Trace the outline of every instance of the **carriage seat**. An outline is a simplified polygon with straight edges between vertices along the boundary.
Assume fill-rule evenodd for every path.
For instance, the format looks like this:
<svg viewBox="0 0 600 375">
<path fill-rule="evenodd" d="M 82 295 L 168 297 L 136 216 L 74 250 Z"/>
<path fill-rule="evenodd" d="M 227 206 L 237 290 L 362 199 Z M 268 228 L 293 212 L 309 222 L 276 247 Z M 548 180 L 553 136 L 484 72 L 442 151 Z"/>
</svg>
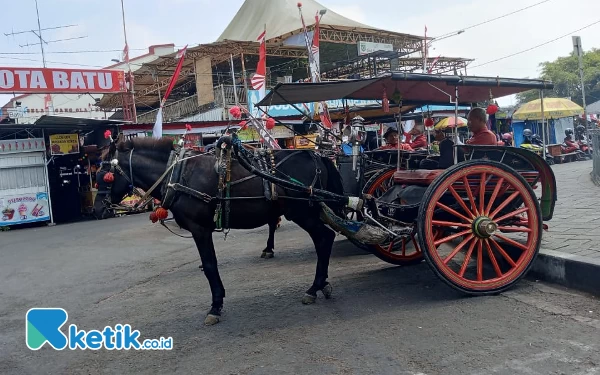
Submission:
<svg viewBox="0 0 600 375">
<path fill-rule="evenodd" d="M 395 184 L 408 185 L 430 185 L 433 181 L 437 177 L 444 172 L 444 169 L 429 170 L 423 169 L 418 169 L 416 170 L 399 170 L 394 173 L 393 177 Z"/>
</svg>

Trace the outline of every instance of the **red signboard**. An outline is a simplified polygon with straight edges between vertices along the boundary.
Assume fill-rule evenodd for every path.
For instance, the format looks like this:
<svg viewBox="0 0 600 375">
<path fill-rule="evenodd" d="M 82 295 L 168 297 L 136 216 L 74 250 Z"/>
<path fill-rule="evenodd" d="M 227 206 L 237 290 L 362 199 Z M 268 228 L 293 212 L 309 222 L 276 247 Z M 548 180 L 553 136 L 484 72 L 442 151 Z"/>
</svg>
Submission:
<svg viewBox="0 0 600 375">
<path fill-rule="evenodd" d="M 112 70 L 96 70 L 76 69 L 42 68 L 0 67 L 0 93 L 6 92 L 13 93 L 112 93 L 125 91 L 124 71 Z"/>
</svg>

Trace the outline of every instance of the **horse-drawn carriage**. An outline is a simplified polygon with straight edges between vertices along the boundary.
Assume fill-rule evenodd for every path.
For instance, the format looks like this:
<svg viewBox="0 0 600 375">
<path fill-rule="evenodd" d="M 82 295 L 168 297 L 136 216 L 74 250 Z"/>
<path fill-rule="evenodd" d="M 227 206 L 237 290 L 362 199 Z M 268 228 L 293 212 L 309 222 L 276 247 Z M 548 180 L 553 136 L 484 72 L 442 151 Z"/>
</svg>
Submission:
<svg viewBox="0 0 600 375">
<path fill-rule="evenodd" d="M 364 243 L 349 235 L 352 242 L 388 262 L 399 265 L 417 264 L 425 258 L 437 275 L 454 287 L 471 294 L 483 294 L 500 291 L 510 286 L 527 272 L 539 251 L 544 221 L 552 218 L 556 196 L 556 186 L 553 173 L 548 164 L 536 154 L 525 150 L 500 146 L 483 146 L 461 145 L 466 160 L 458 160 L 450 169 L 418 170 L 420 161 L 428 156 L 426 152 L 398 150 L 375 151 L 363 153 L 359 165 L 380 164 L 379 168 L 357 190 L 344 192 L 374 200 L 375 204 L 364 208 L 363 223 L 381 230 L 381 240 Z M 337 98 L 360 99 L 377 99 L 383 90 L 395 89 L 387 97 L 397 97 L 398 91 L 402 94 L 399 106 L 414 104 L 443 104 L 444 96 L 456 105 L 483 102 L 493 94 L 497 97 L 520 92 L 529 89 L 541 89 L 551 87 L 551 83 L 538 80 L 518 80 L 480 77 L 436 76 L 416 74 L 393 74 L 377 78 L 344 82 L 330 82 L 312 85 L 280 84 L 257 105 L 291 104 Z M 342 172 L 343 181 L 352 180 L 352 174 Z M 454 95 L 443 92 L 446 87 L 451 87 Z M 541 197 L 537 197 L 535 190 L 541 187 Z M 470 269 L 469 264 L 474 260 L 474 268 Z"/>
<path fill-rule="evenodd" d="M 383 169 L 361 184 L 361 161 L 365 156 L 338 156 L 337 167 L 328 158 L 306 150 L 247 150 L 235 135 L 219 139 L 216 157 L 173 149 L 168 143 L 157 141 L 131 141 L 112 145 L 105 158 L 109 162 L 103 173 L 111 173 L 111 194 L 96 199 L 96 208 L 122 198 L 135 184 L 162 202 L 163 206 L 156 211 L 154 219 L 164 219 L 167 208 L 181 227 L 190 231 L 197 245 L 213 295 L 213 304 L 206 321 L 212 325 L 219 320 L 224 291 L 217 269 L 212 233 L 220 222 L 224 229 L 255 228 L 269 223 L 272 218 L 284 215 L 309 233 L 314 242 L 318 258 L 315 280 L 303 299 L 304 303 L 315 303 L 317 291 L 322 291 L 326 298 L 331 297 L 331 287 L 327 280 L 327 272 L 334 235 L 331 229 L 344 235 L 357 245 L 392 263 L 407 265 L 425 260 L 436 274 L 452 287 L 470 294 L 481 295 L 500 292 L 510 287 L 527 273 L 537 256 L 545 221 L 552 219 L 556 197 L 556 185 L 553 172 L 542 158 L 528 150 L 498 146 L 461 146 L 466 160 L 457 160 L 449 169 L 423 170 L 414 168 L 428 154 L 396 150 L 396 167 Z M 334 99 L 375 99 L 386 89 L 389 98 L 401 98 L 399 105 L 444 104 L 449 100 L 457 105 L 485 101 L 491 94 L 500 97 L 531 89 L 550 89 L 552 84 L 546 81 L 414 74 L 392 74 L 378 78 L 337 82 L 294 84 L 278 84 L 257 106 L 312 102 Z M 453 95 L 443 90 L 452 87 Z"/>
</svg>

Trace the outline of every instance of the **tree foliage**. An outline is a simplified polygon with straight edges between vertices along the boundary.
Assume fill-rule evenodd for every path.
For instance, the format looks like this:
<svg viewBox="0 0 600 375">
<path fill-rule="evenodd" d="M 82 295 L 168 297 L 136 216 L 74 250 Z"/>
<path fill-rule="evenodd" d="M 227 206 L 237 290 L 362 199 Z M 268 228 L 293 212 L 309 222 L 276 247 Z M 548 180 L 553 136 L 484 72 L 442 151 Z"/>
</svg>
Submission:
<svg viewBox="0 0 600 375">
<path fill-rule="evenodd" d="M 544 62 L 539 65 L 542 69 L 540 78 L 554 82 L 554 90 L 544 90 L 544 97 L 564 97 L 569 98 L 580 105 L 583 104 L 582 98 L 581 81 L 579 71 L 579 58 L 572 53 L 569 57 L 560 57 L 554 61 L 550 62 Z M 584 79 L 586 99 L 587 104 L 600 100 L 600 49 L 593 49 L 584 53 L 583 60 Z M 517 99 L 520 104 L 539 98 L 539 90 L 531 90 L 517 95 Z"/>
</svg>

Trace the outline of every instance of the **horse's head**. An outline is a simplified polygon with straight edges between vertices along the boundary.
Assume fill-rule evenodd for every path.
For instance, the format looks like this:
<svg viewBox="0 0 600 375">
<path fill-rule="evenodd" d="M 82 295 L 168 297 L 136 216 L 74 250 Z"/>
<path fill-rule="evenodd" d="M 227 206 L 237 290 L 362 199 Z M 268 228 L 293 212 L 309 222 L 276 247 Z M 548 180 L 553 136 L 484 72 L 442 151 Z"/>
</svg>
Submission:
<svg viewBox="0 0 600 375">
<path fill-rule="evenodd" d="M 119 152 L 118 148 L 123 149 L 123 147 L 117 147 L 116 142 L 111 142 L 110 147 L 102 154 L 102 164 L 96 175 L 96 179 L 98 186 L 98 191 L 94 203 L 94 214 L 96 218 L 103 219 L 114 216 L 114 211 L 113 207 L 121 202 L 125 197 L 133 192 L 133 187 L 127 174 L 128 172 L 121 167 L 124 163 L 124 160 L 129 156 L 129 152 Z"/>
</svg>

